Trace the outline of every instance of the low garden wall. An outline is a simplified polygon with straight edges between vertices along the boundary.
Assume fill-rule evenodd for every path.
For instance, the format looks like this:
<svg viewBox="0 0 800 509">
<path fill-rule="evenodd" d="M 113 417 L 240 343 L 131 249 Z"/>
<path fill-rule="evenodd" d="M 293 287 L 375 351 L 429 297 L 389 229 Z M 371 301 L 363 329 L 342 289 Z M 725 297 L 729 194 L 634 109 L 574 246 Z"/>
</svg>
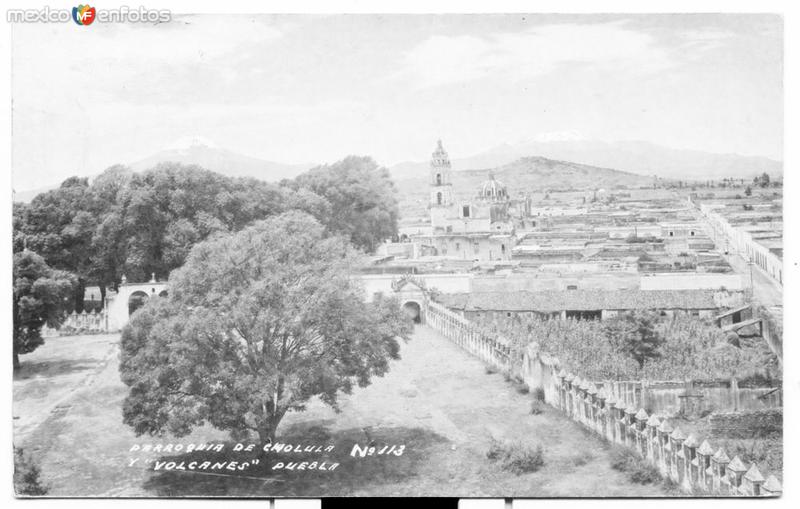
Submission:
<svg viewBox="0 0 800 509">
<path fill-rule="evenodd" d="M 42 330 L 43 337 L 67 336 L 81 334 L 96 334 L 108 331 L 108 325 L 107 314 L 104 310 L 98 311 L 93 310 L 88 313 L 85 310 L 80 313 L 73 312 L 65 315 L 59 328 L 51 328 L 45 325 Z"/>
<path fill-rule="evenodd" d="M 601 383 L 607 392 L 627 405 L 632 405 L 638 408 L 644 408 L 653 413 L 662 414 L 680 414 L 688 416 L 698 416 L 715 412 L 728 412 L 758 410 L 783 407 L 782 391 L 770 386 L 741 388 L 735 379 L 715 381 L 607 381 Z"/>
<path fill-rule="evenodd" d="M 511 350 L 509 342 L 489 333 L 468 320 L 453 312 L 444 306 L 428 299 L 424 306 L 424 322 L 433 328 L 462 348 L 492 366 L 501 370 L 509 370 L 511 364 L 510 360 Z"/>
</svg>

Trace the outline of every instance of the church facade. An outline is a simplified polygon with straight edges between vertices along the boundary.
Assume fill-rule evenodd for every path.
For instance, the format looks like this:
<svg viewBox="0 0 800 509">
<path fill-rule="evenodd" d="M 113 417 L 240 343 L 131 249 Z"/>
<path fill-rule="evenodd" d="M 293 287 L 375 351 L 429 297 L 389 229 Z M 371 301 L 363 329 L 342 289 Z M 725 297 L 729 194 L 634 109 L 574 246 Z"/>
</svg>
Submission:
<svg viewBox="0 0 800 509">
<path fill-rule="evenodd" d="M 511 251 L 517 241 L 512 213 L 518 204 L 511 200 L 506 186 L 490 173 L 487 180 L 480 185 L 475 195 L 468 197 L 459 196 L 453 191 L 452 170 L 448 155 L 439 139 L 431 158 L 429 176 L 430 197 L 429 201 L 431 234 L 416 236 L 412 241 L 420 243 L 420 254 L 467 260 L 490 261 L 507 261 L 511 259 Z"/>
</svg>

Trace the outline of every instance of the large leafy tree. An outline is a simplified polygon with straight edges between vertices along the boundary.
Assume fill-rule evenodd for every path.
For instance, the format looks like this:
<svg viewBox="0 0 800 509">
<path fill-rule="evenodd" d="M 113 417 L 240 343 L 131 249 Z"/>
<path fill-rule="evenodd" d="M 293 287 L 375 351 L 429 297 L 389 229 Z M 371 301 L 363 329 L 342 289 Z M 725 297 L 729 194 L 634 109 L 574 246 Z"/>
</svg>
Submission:
<svg viewBox="0 0 800 509">
<path fill-rule="evenodd" d="M 107 287 L 111 286 L 115 288 L 124 271 L 124 266 L 127 249 L 127 233 L 125 225 L 125 217 L 126 213 L 122 199 L 133 174 L 131 170 L 121 165 L 116 165 L 107 169 L 92 182 L 91 189 L 94 199 L 95 209 L 99 216 L 91 238 L 91 265 L 89 269 L 89 274 L 91 281 L 99 286 L 102 301 L 105 301 Z"/>
<path fill-rule="evenodd" d="M 399 212 L 396 189 L 387 169 L 379 166 L 371 157 L 350 156 L 334 164 L 318 166 L 299 176 L 290 185 L 295 188 L 305 188 L 326 199 L 330 204 L 330 214 L 320 219 L 331 231 L 340 232 L 348 236 L 353 244 L 371 253 L 383 240 L 396 235 Z"/>
<path fill-rule="evenodd" d="M 26 247 L 41 255 L 49 266 L 75 274 L 77 283 L 73 289 L 72 302 L 73 309 L 79 311 L 83 309 L 84 290 L 91 277 L 92 265 L 92 236 L 100 215 L 89 187 L 88 179 L 73 177 L 64 181 L 59 188 L 37 195 L 29 205 L 15 207 L 15 250 L 21 250 Z"/>
<path fill-rule="evenodd" d="M 41 333 L 42 327 L 46 324 L 52 327 L 59 325 L 65 310 L 69 308 L 72 292 L 77 283 L 75 277 L 68 273 L 52 269 L 47 265 L 42 257 L 28 249 L 13 255 L 13 364 L 15 369 L 20 368 L 19 355 L 32 352 L 44 343 Z"/>
<path fill-rule="evenodd" d="M 148 279 L 151 273 L 163 276 L 183 264 L 192 246 L 215 233 L 239 231 L 252 222 L 276 215 L 293 208 L 310 211 L 318 217 L 328 214 L 327 202 L 310 192 L 304 192 L 301 197 L 292 189 L 250 178 L 231 178 L 194 166 L 188 166 L 172 163 L 162 163 L 155 168 L 139 174 L 134 174 L 116 201 L 121 210 L 119 217 L 125 234 L 124 270 L 130 280 Z M 114 222 L 108 230 L 113 239 L 118 223 Z"/>
<path fill-rule="evenodd" d="M 664 343 L 664 339 L 657 330 L 658 317 L 653 311 L 637 311 L 624 313 L 603 323 L 606 338 L 619 349 L 625 352 L 638 363 L 640 370 L 644 365 L 646 361 L 659 358 L 661 354 L 659 348 Z"/>
<path fill-rule="evenodd" d="M 193 247 L 184 266 L 171 274 L 169 299 L 153 299 L 134 315 L 122 334 L 121 375 L 130 390 L 124 404 L 124 421 L 138 433 L 157 434 L 168 431 L 181 437 L 203 422 L 232 432 L 235 437 L 255 431 L 263 442 L 274 438 L 280 421 L 287 412 L 302 410 L 309 397 L 316 396 L 336 408 L 338 392 L 348 393 L 356 386 L 367 386 L 373 376 L 386 374 L 390 360 L 399 358 L 399 338 L 408 336 L 410 324 L 394 299 L 365 303 L 363 290 L 350 275 L 356 259 L 349 244 L 343 238 L 328 236 L 323 226 L 306 213 L 292 211 L 256 223 L 235 234 L 219 234 Z"/>
</svg>

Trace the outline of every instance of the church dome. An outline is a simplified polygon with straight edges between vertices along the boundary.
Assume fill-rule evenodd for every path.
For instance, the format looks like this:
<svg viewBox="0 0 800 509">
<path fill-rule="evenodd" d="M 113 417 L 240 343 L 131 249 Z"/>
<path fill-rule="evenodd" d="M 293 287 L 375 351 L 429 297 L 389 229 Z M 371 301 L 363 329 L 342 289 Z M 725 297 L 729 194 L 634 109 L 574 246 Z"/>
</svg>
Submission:
<svg viewBox="0 0 800 509">
<path fill-rule="evenodd" d="M 508 194 L 506 186 L 501 182 L 495 179 L 493 174 L 490 173 L 489 180 L 483 182 L 479 190 L 479 197 L 484 200 L 491 201 L 504 201 L 508 200 Z"/>
</svg>

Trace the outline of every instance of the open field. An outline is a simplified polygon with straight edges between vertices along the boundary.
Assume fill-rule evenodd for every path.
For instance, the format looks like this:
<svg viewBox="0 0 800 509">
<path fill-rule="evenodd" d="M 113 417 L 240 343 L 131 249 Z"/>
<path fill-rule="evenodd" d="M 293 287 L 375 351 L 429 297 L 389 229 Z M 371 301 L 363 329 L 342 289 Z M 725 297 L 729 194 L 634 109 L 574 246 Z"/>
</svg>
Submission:
<svg viewBox="0 0 800 509">
<path fill-rule="evenodd" d="M 530 415 L 532 396 L 520 393 L 499 374 L 487 374 L 483 365 L 431 330 L 420 326 L 387 376 L 341 399 L 340 414 L 314 400 L 304 413 L 288 415 L 279 431 L 279 440 L 331 444 L 337 447 L 325 456 L 341 465 L 334 471 L 273 472 L 269 467 L 281 458 L 268 454 L 260 466 L 229 476 L 185 471 L 155 472 L 142 461 L 129 468 L 132 444 L 228 442 L 226 434 L 206 426 L 185 437 L 137 438 L 121 421 L 121 404 L 127 389 L 118 379 L 116 350 L 117 336 L 86 336 L 54 338 L 34 353 L 22 357 L 23 369 L 14 383 L 15 415 L 19 414 L 16 440 L 41 466 L 44 480 L 54 496 L 166 496 L 170 495 L 257 496 L 371 495 L 396 496 L 416 494 L 462 496 L 664 496 L 662 485 L 636 485 L 610 466 L 607 446 L 546 406 L 540 415 Z M 539 471 L 515 476 L 485 457 L 493 438 L 544 447 L 544 465 Z M 404 455 L 354 459 L 349 454 L 354 443 L 367 443 L 367 433 L 378 445 L 405 444 Z M 43 366 L 62 366 L 54 379 L 42 376 Z M 173 455 L 169 460 L 186 460 L 188 456 Z"/>
</svg>

